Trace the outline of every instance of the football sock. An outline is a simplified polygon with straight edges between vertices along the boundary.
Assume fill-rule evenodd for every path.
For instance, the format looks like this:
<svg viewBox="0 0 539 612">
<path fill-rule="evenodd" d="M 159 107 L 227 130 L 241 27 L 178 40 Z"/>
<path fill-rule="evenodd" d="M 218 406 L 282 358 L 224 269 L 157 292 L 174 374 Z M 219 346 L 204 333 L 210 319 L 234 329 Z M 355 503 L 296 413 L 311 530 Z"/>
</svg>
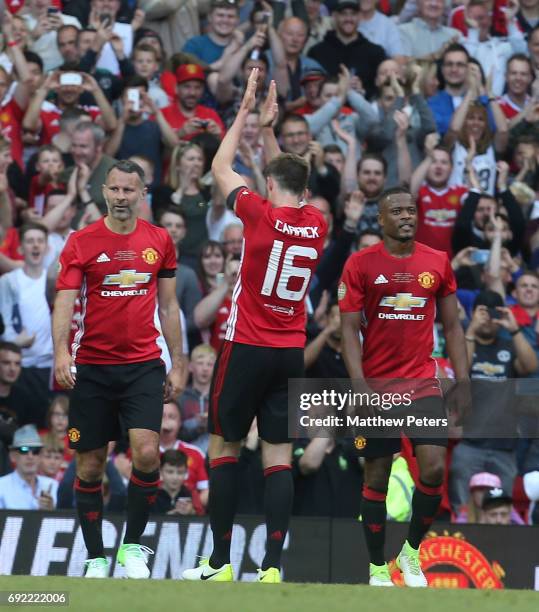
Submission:
<svg viewBox="0 0 539 612">
<path fill-rule="evenodd" d="M 210 567 L 217 569 L 224 565 L 230 563 L 230 551 L 233 523 L 238 501 L 239 492 L 238 473 L 238 458 L 230 456 L 215 459 L 210 461 L 210 480 L 209 505 L 210 523 L 213 534 L 213 551 L 209 560 Z"/>
<path fill-rule="evenodd" d="M 90 482 L 76 478 L 74 484 L 76 504 L 80 524 L 89 559 L 101 557 L 105 557 L 104 552 L 102 534 L 103 499 L 102 490 L 102 480 Z"/>
<path fill-rule="evenodd" d="M 271 567 L 280 568 L 281 564 L 281 556 L 284 542 L 288 529 L 292 509 L 294 490 L 292 474 L 290 465 L 275 465 L 264 470 L 265 481 L 264 504 L 267 532 L 266 552 L 261 569 L 266 570 Z"/>
<path fill-rule="evenodd" d="M 425 484 L 419 480 L 412 499 L 412 514 L 409 527 L 408 542 L 412 548 L 418 549 L 422 539 L 430 527 L 436 515 L 440 505 L 442 496 L 442 485 L 433 486 Z"/>
<path fill-rule="evenodd" d="M 158 469 L 148 473 L 141 471 L 133 467 L 131 476 L 128 487 L 127 512 L 127 525 L 123 543 L 126 544 L 130 543 L 139 544 L 148 520 L 151 506 L 155 503 L 160 479 L 160 473 Z"/>
<path fill-rule="evenodd" d="M 377 491 L 364 484 L 362 493 L 361 510 L 362 522 L 366 543 L 369 553 L 371 563 L 375 565 L 383 565 L 385 562 L 384 555 L 386 516 L 386 491 Z"/>
</svg>

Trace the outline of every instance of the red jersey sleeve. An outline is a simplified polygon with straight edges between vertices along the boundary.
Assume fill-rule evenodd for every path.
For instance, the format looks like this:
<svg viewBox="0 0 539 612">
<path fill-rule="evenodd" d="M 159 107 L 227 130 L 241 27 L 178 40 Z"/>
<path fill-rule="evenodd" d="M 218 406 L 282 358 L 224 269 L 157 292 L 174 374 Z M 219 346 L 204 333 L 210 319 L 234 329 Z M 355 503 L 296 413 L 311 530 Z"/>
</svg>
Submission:
<svg viewBox="0 0 539 612">
<path fill-rule="evenodd" d="M 447 255 L 445 255 L 445 266 L 444 275 L 441 283 L 437 293 L 437 297 L 446 297 L 446 296 L 456 292 L 457 286 L 456 281 L 449 259 Z"/>
<path fill-rule="evenodd" d="M 365 292 L 364 281 L 360 266 L 360 258 L 352 256 L 347 260 L 338 288 L 338 293 L 339 307 L 341 312 L 359 312 L 363 310 L 365 297 Z"/>
<path fill-rule="evenodd" d="M 60 269 L 56 283 L 56 290 L 77 290 L 81 287 L 84 275 L 83 266 L 77 247 L 77 241 L 73 233 L 68 239 L 65 246 L 60 255 L 59 262 Z"/>
<path fill-rule="evenodd" d="M 237 195 L 235 203 L 235 213 L 245 225 L 247 230 L 249 225 L 258 222 L 266 209 L 268 204 L 267 201 L 258 194 L 251 191 L 245 187 L 241 187 Z"/>
<path fill-rule="evenodd" d="M 168 233 L 166 233 L 165 242 L 165 250 L 164 254 L 163 263 L 161 270 L 174 271 L 176 270 L 177 264 L 176 252 L 172 241 Z"/>
</svg>

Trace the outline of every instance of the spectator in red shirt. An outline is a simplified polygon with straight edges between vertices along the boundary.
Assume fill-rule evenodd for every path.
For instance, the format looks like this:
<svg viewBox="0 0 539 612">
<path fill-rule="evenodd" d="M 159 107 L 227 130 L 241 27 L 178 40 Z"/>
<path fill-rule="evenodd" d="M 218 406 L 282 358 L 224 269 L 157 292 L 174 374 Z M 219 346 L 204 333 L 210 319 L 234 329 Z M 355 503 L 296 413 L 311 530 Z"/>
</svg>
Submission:
<svg viewBox="0 0 539 612">
<path fill-rule="evenodd" d="M 60 180 L 60 175 L 64 169 L 64 164 L 61 152 L 58 148 L 53 145 L 43 145 L 39 150 L 36 165 L 37 175 L 33 176 L 31 181 L 28 201 L 30 208 L 33 208 L 41 217 L 44 212 L 46 196 L 52 191 L 64 187 Z"/>
<path fill-rule="evenodd" d="M 42 144 L 49 144 L 54 136 L 60 131 L 60 118 L 65 110 L 71 108 L 81 108 L 89 113 L 94 123 L 101 125 L 106 132 L 111 132 L 116 128 L 117 124 L 115 113 L 102 90 L 91 75 L 78 71 L 77 65 L 65 64 L 57 71 L 49 74 L 44 83 L 35 93 L 24 117 L 23 128 L 36 134 L 40 132 Z M 85 106 L 80 105 L 80 98 L 85 91 L 91 93 L 97 105 Z M 47 98 L 51 92 L 56 94 L 55 103 L 49 102 Z"/>
<path fill-rule="evenodd" d="M 213 290 L 198 303 L 194 310 L 194 320 L 196 325 L 202 330 L 208 330 L 210 335 L 209 342 L 212 347 L 218 352 L 225 337 L 227 326 L 227 322 L 232 304 L 232 295 L 238 275 L 240 266 L 240 256 L 236 255 L 230 255 L 226 262 L 224 276 Z"/>
<path fill-rule="evenodd" d="M 10 141 L 13 160 L 17 162 L 22 169 L 23 165 L 22 153 L 23 152 L 21 122 L 29 101 L 31 93 L 30 83 L 31 79 L 26 60 L 13 31 L 13 21 L 9 13 L 5 12 L 2 29 L 5 42 L 11 53 L 11 57 L 18 76 L 16 87 L 11 91 L 12 78 L 3 66 L 0 66 L 0 128 L 2 135 Z"/>
<path fill-rule="evenodd" d="M 176 402 L 169 402 L 164 404 L 159 444 L 159 449 L 161 454 L 170 449 L 179 450 L 186 454 L 188 458 L 188 476 L 185 484 L 190 491 L 195 491 L 199 492 L 201 504 L 206 508 L 208 501 L 208 484 L 209 480 L 205 464 L 205 456 L 200 449 L 177 438 L 181 427 L 181 419 L 180 410 Z"/>
<path fill-rule="evenodd" d="M 204 133 L 211 134 L 219 139 L 223 138 L 225 131 L 223 123 L 218 114 L 210 108 L 200 104 L 203 95 L 206 80 L 203 69 L 195 64 L 182 64 L 176 71 L 177 86 L 176 90 L 177 96 L 176 102 L 163 109 L 163 114 L 171 126 L 178 131 L 179 137 L 184 140 L 191 140 L 194 136 Z"/>
</svg>

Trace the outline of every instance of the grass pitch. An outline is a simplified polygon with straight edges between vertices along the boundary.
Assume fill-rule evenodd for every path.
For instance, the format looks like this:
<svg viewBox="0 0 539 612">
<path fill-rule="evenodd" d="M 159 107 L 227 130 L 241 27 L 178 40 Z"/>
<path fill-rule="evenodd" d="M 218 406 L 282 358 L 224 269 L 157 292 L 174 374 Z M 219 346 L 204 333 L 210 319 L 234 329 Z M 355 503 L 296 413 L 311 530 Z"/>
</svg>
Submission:
<svg viewBox="0 0 539 612">
<path fill-rule="evenodd" d="M 94 580 L 60 577 L 16 577 L 0 577 L 0 591 L 69 591 L 69 607 L 46 606 L 76 612 L 173 612 L 177 610 L 184 612 L 290 612 L 413 612 L 451 612 L 468 609 L 474 612 L 506 612 L 511 609 L 520 612 L 537 612 L 539 608 L 539 593 L 519 590 L 493 590 L 391 589 L 354 585 L 298 584 L 286 583 L 279 585 L 236 583 L 232 584 L 198 583 L 164 580 L 131 581 L 118 579 Z M 29 606 L 17 606 L 18 609 L 27 610 Z"/>
</svg>

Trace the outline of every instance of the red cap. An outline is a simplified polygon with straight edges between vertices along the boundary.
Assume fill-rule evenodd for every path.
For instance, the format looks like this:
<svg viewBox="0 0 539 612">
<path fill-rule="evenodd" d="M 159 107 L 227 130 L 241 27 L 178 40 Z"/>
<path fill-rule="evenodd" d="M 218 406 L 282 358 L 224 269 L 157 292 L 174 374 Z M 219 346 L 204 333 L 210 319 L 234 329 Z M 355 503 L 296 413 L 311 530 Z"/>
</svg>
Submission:
<svg viewBox="0 0 539 612">
<path fill-rule="evenodd" d="M 197 80 L 205 82 L 206 78 L 203 69 L 199 65 L 195 64 L 181 64 L 177 69 L 175 75 L 176 75 L 177 83 L 180 84 L 187 81 L 193 80 Z"/>
</svg>

